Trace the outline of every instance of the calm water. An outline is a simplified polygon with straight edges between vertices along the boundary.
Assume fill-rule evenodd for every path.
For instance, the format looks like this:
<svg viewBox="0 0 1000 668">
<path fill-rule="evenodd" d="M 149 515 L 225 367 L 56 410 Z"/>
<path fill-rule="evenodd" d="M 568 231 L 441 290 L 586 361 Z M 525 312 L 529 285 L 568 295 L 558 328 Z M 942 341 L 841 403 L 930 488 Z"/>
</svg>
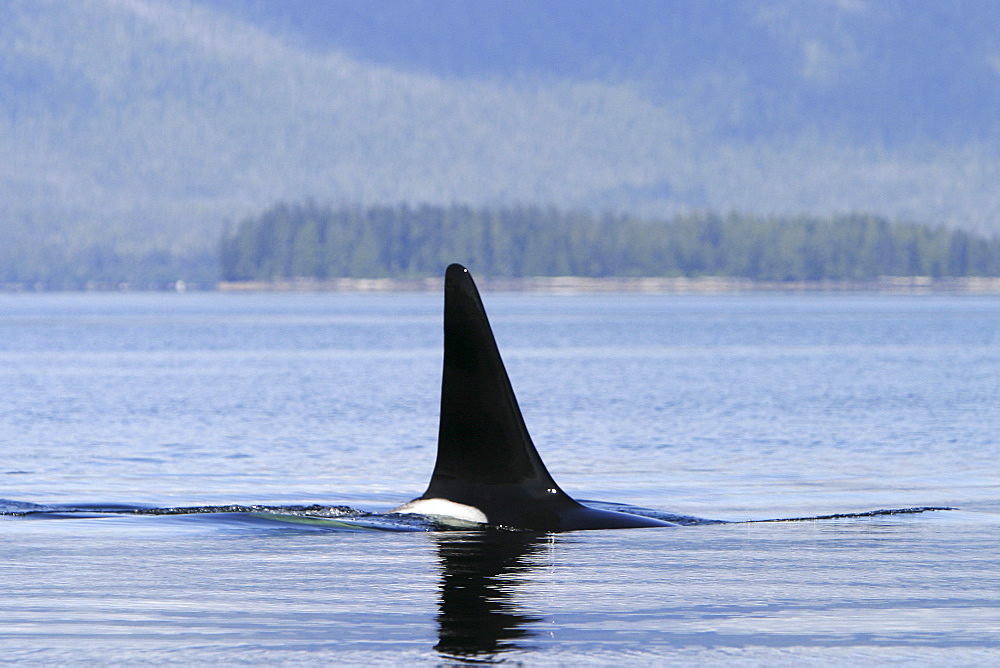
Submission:
<svg viewBox="0 0 1000 668">
<path fill-rule="evenodd" d="M 1000 661 L 1000 298 L 963 296 L 777 295 L 714 296 L 485 294 L 484 299 L 533 438 L 554 477 L 570 495 L 737 523 L 552 535 L 358 530 L 282 522 L 246 513 L 45 518 L 16 513 L 53 506 L 338 505 L 381 512 L 422 493 L 433 465 L 441 355 L 441 296 L 428 294 L 328 295 L 0 295 L 0 511 L 0 628 L 3 660 L 24 663 L 426 663 L 495 660 L 531 663 L 767 663 L 892 662 L 978 664 Z M 799 522 L 742 521 L 944 505 L 957 510 Z"/>
</svg>

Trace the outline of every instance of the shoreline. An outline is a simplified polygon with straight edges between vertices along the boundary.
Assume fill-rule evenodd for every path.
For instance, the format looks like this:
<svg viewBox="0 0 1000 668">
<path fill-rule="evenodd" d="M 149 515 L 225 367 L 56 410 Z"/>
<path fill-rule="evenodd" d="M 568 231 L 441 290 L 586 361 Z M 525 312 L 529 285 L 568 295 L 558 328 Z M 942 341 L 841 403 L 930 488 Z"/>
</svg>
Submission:
<svg viewBox="0 0 1000 668">
<path fill-rule="evenodd" d="M 765 281 L 724 277 L 674 278 L 654 277 L 589 277 L 558 276 L 507 278 L 477 277 L 477 283 L 483 292 L 532 292 L 561 294 L 619 292 L 654 293 L 817 292 L 862 292 L 920 294 L 939 293 L 1000 294 L 1000 277 L 965 277 L 955 278 L 909 277 L 884 277 L 873 280 Z M 238 293 L 255 292 L 436 292 L 443 289 L 443 277 L 409 279 L 387 278 L 288 279 L 273 281 L 225 281 L 215 284 L 216 291 Z"/>
<path fill-rule="evenodd" d="M 887 277 L 871 280 L 769 281 L 721 277 L 614 277 L 537 276 L 513 278 L 489 277 L 477 278 L 477 283 L 483 292 L 523 292 L 551 294 L 636 293 L 663 294 L 712 294 L 764 292 L 934 294 L 965 294 L 1000 295 L 1000 277 L 970 277 L 936 278 L 922 276 L 912 277 Z M 0 293 L 189 292 L 260 293 L 313 293 L 328 292 L 358 293 L 407 292 L 440 292 L 443 288 L 443 277 L 423 278 L 356 278 L 318 279 L 302 278 L 271 281 L 222 281 L 212 284 L 187 283 L 180 281 L 168 285 L 138 286 L 121 283 L 94 283 L 76 288 L 48 288 L 35 284 L 0 284 Z"/>
</svg>

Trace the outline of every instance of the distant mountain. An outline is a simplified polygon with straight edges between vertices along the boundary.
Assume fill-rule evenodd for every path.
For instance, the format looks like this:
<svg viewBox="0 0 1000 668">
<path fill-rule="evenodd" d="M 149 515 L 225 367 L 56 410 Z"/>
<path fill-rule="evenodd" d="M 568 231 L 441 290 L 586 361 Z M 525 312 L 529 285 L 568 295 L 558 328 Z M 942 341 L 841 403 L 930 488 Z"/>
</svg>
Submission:
<svg viewBox="0 0 1000 668">
<path fill-rule="evenodd" d="M 830 214 L 858 211 L 997 232 L 1000 225 L 1000 46 L 1000 4 L 935 0 L 684 2 L 567 0 L 486 2 L 403 0 L 371 3 L 243 0 L 0 0 L 0 220 L 0 282 L 35 280 L 50 266 L 99 249 L 142 273 L 142 258 L 160 257 L 160 272 L 185 272 L 177 258 L 211 251 L 226 221 L 236 222 L 281 200 L 342 204 L 409 203 L 531 204 L 660 215 L 689 210 Z"/>
<path fill-rule="evenodd" d="M 714 133 L 751 139 L 769 139 L 810 130 L 835 131 L 856 143 L 906 146 L 916 141 L 996 141 L 1000 106 L 1000 3 L 971 0 L 715 0 L 507 0 L 498 3 L 463 0 L 405 0 L 393 2 L 356 2 L 352 0 L 200 0 L 318 52 L 341 51 L 356 59 L 410 71 L 470 79 L 555 78 L 634 84 L 658 103 L 682 101 L 701 107 L 697 120 L 711 123 Z"/>
</svg>

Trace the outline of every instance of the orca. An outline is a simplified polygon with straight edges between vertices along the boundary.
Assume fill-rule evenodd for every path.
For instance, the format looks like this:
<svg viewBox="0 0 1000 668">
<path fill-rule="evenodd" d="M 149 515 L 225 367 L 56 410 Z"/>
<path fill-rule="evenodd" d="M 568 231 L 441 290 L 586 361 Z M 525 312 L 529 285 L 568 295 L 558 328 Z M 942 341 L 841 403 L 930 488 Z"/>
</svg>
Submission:
<svg viewBox="0 0 1000 668">
<path fill-rule="evenodd" d="M 444 356 L 436 463 L 427 489 L 421 496 L 389 512 L 450 518 L 508 529 L 553 532 L 579 530 L 676 526 L 676 524 L 644 516 L 587 507 L 563 492 L 549 474 L 530 437 L 495 340 L 479 292 L 467 268 L 454 263 L 446 269 L 444 288 Z"/>
</svg>

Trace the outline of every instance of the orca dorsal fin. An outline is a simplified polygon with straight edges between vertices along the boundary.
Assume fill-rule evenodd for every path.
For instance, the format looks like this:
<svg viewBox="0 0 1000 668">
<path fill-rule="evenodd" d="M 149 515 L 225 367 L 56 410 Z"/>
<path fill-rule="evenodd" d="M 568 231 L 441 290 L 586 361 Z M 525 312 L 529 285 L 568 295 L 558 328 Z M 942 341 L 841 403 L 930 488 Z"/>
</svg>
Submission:
<svg viewBox="0 0 1000 668">
<path fill-rule="evenodd" d="M 501 357 L 476 285 L 467 269 L 456 263 L 447 268 L 445 276 L 444 337 L 444 356 L 437 460 L 429 486 L 422 498 L 442 498 L 474 506 L 484 492 L 499 492 L 503 487 L 514 486 L 527 496 L 553 497 L 563 494 L 546 469 L 530 437 Z"/>
<path fill-rule="evenodd" d="M 394 510 L 452 517 L 511 528 L 550 531 L 582 529 L 670 526 L 667 522 L 629 514 L 588 508 L 561 491 L 544 465 L 530 437 L 497 346 L 480 296 L 468 269 L 453 263 L 445 273 L 444 357 L 437 458 L 429 486 L 422 496 Z"/>
</svg>

